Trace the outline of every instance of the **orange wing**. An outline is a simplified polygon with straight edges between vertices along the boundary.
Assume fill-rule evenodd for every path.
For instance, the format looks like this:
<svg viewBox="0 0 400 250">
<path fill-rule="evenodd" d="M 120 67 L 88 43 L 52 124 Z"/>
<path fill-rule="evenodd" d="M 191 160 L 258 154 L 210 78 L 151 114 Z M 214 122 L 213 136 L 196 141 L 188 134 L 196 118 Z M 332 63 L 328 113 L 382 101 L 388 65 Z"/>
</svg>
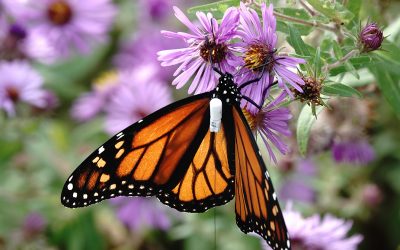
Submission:
<svg viewBox="0 0 400 250">
<path fill-rule="evenodd" d="M 273 249 L 290 249 L 290 242 L 286 227 L 280 207 L 267 170 L 262 159 L 261 155 L 250 129 L 241 111 L 238 107 L 233 107 L 233 115 L 235 126 L 235 150 L 236 154 L 235 159 L 235 190 L 236 196 L 235 200 L 236 220 L 238 226 L 244 233 L 254 232 L 262 236 Z"/>
<path fill-rule="evenodd" d="M 226 152 L 227 147 L 224 133 L 213 134 L 209 132 L 209 92 L 201 95 L 190 97 L 170 105 L 154 113 L 125 129 L 113 137 L 94 152 L 74 171 L 65 184 L 61 196 L 62 203 L 68 207 L 78 207 L 90 205 L 106 199 L 118 196 L 156 196 L 164 203 L 181 211 L 201 212 L 215 205 L 220 205 L 233 198 L 233 178 L 229 170 Z"/>
</svg>

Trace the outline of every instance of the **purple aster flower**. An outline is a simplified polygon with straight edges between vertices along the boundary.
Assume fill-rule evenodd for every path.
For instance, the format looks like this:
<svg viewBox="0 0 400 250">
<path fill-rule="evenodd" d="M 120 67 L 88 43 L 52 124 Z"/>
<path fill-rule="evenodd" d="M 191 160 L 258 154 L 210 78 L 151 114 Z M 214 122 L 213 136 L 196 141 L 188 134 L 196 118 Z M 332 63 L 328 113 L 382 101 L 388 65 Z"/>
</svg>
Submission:
<svg viewBox="0 0 400 250">
<path fill-rule="evenodd" d="M 335 141 L 332 147 L 332 156 L 335 161 L 339 163 L 349 163 L 356 164 L 365 165 L 372 161 L 375 157 L 375 153 L 373 147 L 369 144 L 367 140 L 363 139 L 358 139 L 360 140 Z"/>
<path fill-rule="evenodd" d="M 369 23 L 362 29 L 359 35 L 359 43 L 361 47 L 362 52 L 368 52 L 376 50 L 380 48 L 384 39 L 382 30 L 379 27 L 376 23 Z"/>
<path fill-rule="evenodd" d="M 362 236 L 357 234 L 349 237 L 347 235 L 352 226 L 352 222 L 337 218 L 331 215 L 325 215 L 322 219 L 319 215 L 315 215 L 305 218 L 298 212 L 293 209 L 291 204 L 288 204 L 284 212 L 283 212 L 285 220 L 291 239 L 291 249 L 296 250 L 304 249 L 311 250 L 335 250 L 339 249 L 344 250 L 356 250 L 358 245 L 362 240 Z M 270 250 L 271 248 L 263 242 L 265 250 Z"/>
<path fill-rule="evenodd" d="M 24 25 L 16 22 L 8 22 L 6 16 L 0 14 L 0 59 L 6 60 L 23 59 L 25 58 L 26 48 L 25 44 L 27 39 L 27 31 Z"/>
<path fill-rule="evenodd" d="M 262 105 L 267 95 L 267 89 L 272 83 L 275 76 L 279 86 L 287 92 L 292 97 L 292 93 L 285 83 L 287 83 L 302 93 L 301 85 L 305 84 L 301 77 L 289 69 L 297 69 L 298 64 L 306 62 L 303 59 L 276 54 L 277 35 L 276 34 L 276 20 L 273 14 L 273 5 L 271 4 L 268 9 L 264 2 L 261 7 L 262 22 L 255 11 L 246 7 L 244 3 L 241 3 L 240 10 L 241 15 L 238 33 L 242 40 L 239 44 L 239 51 L 244 54 L 243 59 L 244 66 L 240 71 L 236 80 L 239 85 L 247 81 L 260 77 L 264 70 L 264 73 L 261 79 L 257 84 L 251 84 L 243 89 L 243 94 L 250 97 L 254 101 Z M 247 106 L 250 112 L 256 112 L 256 108 L 252 105 Z"/>
<path fill-rule="evenodd" d="M 145 11 L 147 15 L 146 16 L 151 18 L 152 20 L 157 21 L 161 21 L 166 18 L 172 6 L 172 1 L 170 0 L 141 0 L 138 2 L 142 5 L 140 9 L 145 10 Z"/>
<path fill-rule="evenodd" d="M 30 213 L 25 217 L 23 225 L 23 230 L 24 232 L 27 236 L 31 236 L 41 232 L 44 231 L 47 225 L 47 222 L 43 216 L 39 213 L 33 212 L 34 213 Z"/>
<path fill-rule="evenodd" d="M 216 87 L 217 81 L 217 74 L 213 71 L 211 63 L 209 61 L 211 52 L 211 58 L 212 62 L 219 66 L 223 72 L 233 72 L 239 63 L 239 59 L 234 55 L 234 48 L 230 41 L 236 34 L 236 30 L 239 20 L 239 14 L 236 8 L 227 8 L 220 25 L 212 15 L 201 12 L 196 13 L 200 23 L 200 27 L 195 25 L 176 7 L 174 7 L 175 14 L 178 19 L 189 28 L 193 34 L 179 32 L 161 31 L 166 37 L 183 39 L 189 47 L 178 49 L 165 50 L 158 53 L 158 59 L 162 62 L 162 66 L 180 65 L 173 75 L 177 77 L 172 82 L 178 89 L 182 87 L 194 76 L 194 78 L 187 92 L 196 94 L 211 90 Z"/>
<path fill-rule="evenodd" d="M 164 207 L 158 202 L 149 198 L 145 198 L 137 197 L 133 198 L 127 197 L 118 197 L 111 200 L 111 202 L 116 208 L 117 212 L 117 216 L 121 222 L 125 224 L 130 230 L 135 231 L 139 231 L 144 229 L 142 228 L 151 228 L 165 230 L 169 229 L 171 225 L 171 221 L 166 212 Z"/>
<path fill-rule="evenodd" d="M 91 119 L 95 117 L 99 113 L 104 110 L 104 108 L 109 100 L 111 95 L 115 89 L 119 82 L 119 73 L 112 71 L 104 73 L 95 81 L 94 86 L 94 91 L 90 92 L 84 94 L 79 97 L 74 104 L 71 110 L 71 115 L 75 120 L 80 121 L 86 121 Z"/>
<path fill-rule="evenodd" d="M 280 105 L 285 101 L 286 97 L 286 93 L 282 92 L 276 99 L 268 104 L 264 107 L 257 113 L 255 115 L 245 110 L 243 110 L 251 129 L 256 133 L 258 131 L 269 153 L 270 157 L 275 163 L 277 162 L 276 158 L 272 149 L 273 144 L 282 154 L 286 154 L 288 151 L 288 147 L 282 140 L 279 136 L 290 136 L 291 134 L 288 123 L 292 116 L 288 108 L 280 107 Z"/>
<path fill-rule="evenodd" d="M 310 180 L 314 177 L 316 172 L 316 168 L 313 161 L 309 159 L 297 159 L 295 163 L 291 163 L 295 166 L 289 175 L 284 181 L 279 192 L 281 199 L 301 201 L 309 203 L 315 201 L 315 192 L 314 188 L 310 184 Z"/>
<path fill-rule="evenodd" d="M 161 50 L 170 49 L 176 46 L 185 43 L 181 41 L 175 41 L 171 39 L 165 39 L 160 32 L 155 30 L 151 28 L 146 28 L 148 29 L 137 32 L 133 38 L 123 44 L 121 49 L 114 59 L 114 63 L 118 68 L 123 69 L 134 69 L 140 67 L 144 64 L 149 65 L 150 63 L 154 70 L 153 74 L 166 82 L 170 81 L 174 71 L 174 67 L 169 67 L 167 68 L 161 67 L 157 59 L 157 52 Z"/>
<path fill-rule="evenodd" d="M 13 61 L 11 62 L 0 62 L 0 107 L 4 110 L 11 116 L 15 115 L 15 105 L 20 102 L 24 102 L 36 107 L 43 108 L 46 103 L 45 97 L 47 92 L 41 88 L 43 81 L 42 77 L 25 61 Z"/>
<path fill-rule="evenodd" d="M 71 50 L 77 49 L 80 52 L 88 52 L 92 47 L 95 44 L 106 40 L 108 31 L 110 30 L 116 11 L 115 7 L 110 0 L 88 0 L 84 1 L 74 0 L 27 0 L 25 5 L 30 7 L 30 12 L 25 14 L 31 25 L 31 33 L 37 33 L 46 38 L 48 42 L 56 51 L 58 56 L 66 57 L 70 55 Z"/>
<path fill-rule="evenodd" d="M 157 80 L 149 80 L 148 77 L 138 75 L 137 73 L 125 72 L 120 75 L 120 84 L 116 90 L 112 95 L 109 103 L 106 108 L 107 115 L 106 116 L 105 130 L 110 134 L 114 134 L 142 118 L 170 103 L 172 99 L 169 87 L 164 83 Z"/>
</svg>

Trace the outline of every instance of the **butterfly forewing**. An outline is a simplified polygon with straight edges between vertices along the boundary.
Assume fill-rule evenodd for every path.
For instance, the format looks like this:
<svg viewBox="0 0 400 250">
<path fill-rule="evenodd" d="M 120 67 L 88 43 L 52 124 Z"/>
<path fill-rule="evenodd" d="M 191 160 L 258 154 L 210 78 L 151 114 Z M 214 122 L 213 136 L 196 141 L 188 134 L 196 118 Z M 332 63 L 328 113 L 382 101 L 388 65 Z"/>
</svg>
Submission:
<svg viewBox="0 0 400 250">
<path fill-rule="evenodd" d="M 259 150 L 249 127 L 239 107 L 233 107 L 233 115 L 235 126 L 235 166 L 236 170 L 235 175 L 235 190 L 236 196 L 235 200 L 236 220 L 239 227 L 244 233 L 254 232 L 263 237 L 273 249 L 290 249 L 290 243 L 286 227 L 271 180 L 263 161 Z"/>
<path fill-rule="evenodd" d="M 209 106 L 210 94 L 206 93 L 201 95 L 190 97 L 170 105 L 150 115 L 120 132 L 92 153 L 70 176 L 64 186 L 61 198 L 63 204 L 68 207 L 81 207 L 96 203 L 102 200 L 118 196 L 151 196 L 155 195 L 164 203 L 181 211 L 200 212 L 205 210 L 212 206 L 224 204 L 233 197 L 233 177 L 229 171 L 225 133 L 212 134 L 208 133 L 209 121 Z"/>
</svg>

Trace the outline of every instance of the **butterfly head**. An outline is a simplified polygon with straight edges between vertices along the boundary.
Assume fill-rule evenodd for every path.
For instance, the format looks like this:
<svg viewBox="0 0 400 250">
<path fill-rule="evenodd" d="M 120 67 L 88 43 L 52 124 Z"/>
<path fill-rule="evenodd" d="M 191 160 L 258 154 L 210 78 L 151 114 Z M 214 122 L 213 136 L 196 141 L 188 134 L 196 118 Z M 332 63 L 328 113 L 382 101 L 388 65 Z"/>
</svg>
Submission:
<svg viewBox="0 0 400 250">
<path fill-rule="evenodd" d="M 242 97 L 239 90 L 238 90 L 237 86 L 234 82 L 234 76 L 229 73 L 225 73 L 220 76 L 218 85 L 215 89 L 213 94 L 213 98 L 218 98 L 224 103 L 231 104 L 235 103 L 239 103 Z"/>
</svg>

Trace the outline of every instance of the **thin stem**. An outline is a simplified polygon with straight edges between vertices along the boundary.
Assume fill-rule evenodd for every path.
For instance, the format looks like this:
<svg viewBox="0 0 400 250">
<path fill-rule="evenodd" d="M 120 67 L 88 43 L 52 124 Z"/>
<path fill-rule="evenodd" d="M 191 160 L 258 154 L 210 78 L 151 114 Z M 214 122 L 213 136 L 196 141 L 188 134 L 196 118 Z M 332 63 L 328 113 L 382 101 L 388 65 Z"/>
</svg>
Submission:
<svg viewBox="0 0 400 250">
<path fill-rule="evenodd" d="M 281 13 L 274 11 L 274 15 L 279 18 L 285 20 L 307 26 L 315 27 L 322 30 L 326 30 L 332 32 L 336 34 L 340 43 L 343 39 L 343 33 L 342 33 L 340 25 L 338 25 L 332 26 L 317 22 L 318 21 L 308 21 L 301 19 L 285 15 Z M 256 2 L 253 0 L 244 1 L 250 5 L 254 5 L 260 8 L 261 8 L 261 4 Z M 314 14 L 315 12 L 310 9 Z"/>
<path fill-rule="evenodd" d="M 324 72 L 328 72 L 328 71 L 341 65 L 351 58 L 353 57 L 359 53 L 359 50 L 357 49 L 353 49 L 348 53 L 337 61 L 331 64 L 325 66 L 324 68 Z"/>
<path fill-rule="evenodd" d="M 304 20 L 297 18 L 285 15 L 278 12 L 274 11 L 274 15 L 279 18 L 292 22 L 298 23 L 304 25 L 318 28 L 336 33 L 337 31 L 337 29 L 336 28 L 329 25 L 324 24 L 313 21 L 314 22 Z"/>
<path fill-rule="evenodd" d="M 318 13 L 311 9 L 303 0 L 299 0 L 300 5 L 302 5 L 307 12 L 312 16 L 317 16 L 318 14 Z"/>
</svg>

